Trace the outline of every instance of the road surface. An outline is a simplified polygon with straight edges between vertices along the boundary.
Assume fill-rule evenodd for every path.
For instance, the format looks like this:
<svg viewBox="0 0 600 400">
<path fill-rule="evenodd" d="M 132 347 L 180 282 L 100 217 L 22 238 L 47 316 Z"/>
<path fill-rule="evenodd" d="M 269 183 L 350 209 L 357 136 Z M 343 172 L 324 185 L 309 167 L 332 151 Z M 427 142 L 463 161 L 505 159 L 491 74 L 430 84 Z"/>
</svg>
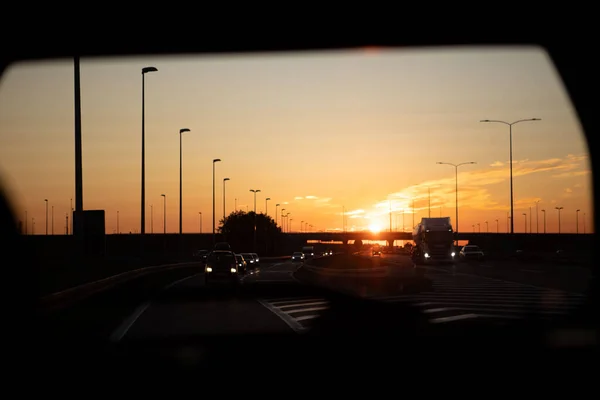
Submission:
<svg viewBox="0 0 600 400">
<path fill-rule="evenodd" d="M 205 288 L 202 274 L 194 275 L 170 284 L 153 300 L 142 304 L 114 330 L 111 336 L 112 341 L 123 341 L 139 339 L 154 339 L 163 337 L 226 334 L 241 334 L 285 332 L 291 329 L 299 333 L 308 331 L 322 313 L 329 308 L 329 301 L 324 297 L 313 294 L 294 279 L 293 272 L 300 266 L 287 261 L 266 265 L 243 279 L 244 287 L 256 288 L 241 295 L 233 295 L 226 289 L 222 291 Z M 424 312 L 432 323 L 457 323 L 469 319 L 487 320 L 497 325 L 529 317 L 552 318 L 570 313 L 584 301 L 584 294 L 565 291 L 473 275 L 434 267 L 425 267 L 425 275 L 433 281 L 433 290 L 421 293 L 378 297 L 376 293 L 367 293 L 368 297 L 387 303 L 409 303 L 415 305 Z M 403 268 L 412 267 L 406 256 L 388 256 L 388 261 L 396 262 L 387 269 L 391 275 Z M 269 286 L 268 296 L 262 296 L 260 288 Z M 273 292 L 273 286 L 281 284 L 282 290 Z"/>
</svg>

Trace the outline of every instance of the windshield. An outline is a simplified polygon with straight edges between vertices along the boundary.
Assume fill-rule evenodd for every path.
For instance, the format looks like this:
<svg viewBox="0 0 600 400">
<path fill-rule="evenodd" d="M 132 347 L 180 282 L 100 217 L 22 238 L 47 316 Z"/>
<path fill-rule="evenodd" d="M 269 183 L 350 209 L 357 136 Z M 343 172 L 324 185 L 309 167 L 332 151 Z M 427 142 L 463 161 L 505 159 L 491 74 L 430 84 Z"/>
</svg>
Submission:
<svg viewBox="0 0 600 400">
<path fill-rule="evenodd" d="M 79 309 L 76 320 L 103 319 L 95 325 L 128 338 L 161 338 L 196 335 L 310 331 L 332 307 L 327 293 L 342 293 L 399 307 L 410 303 L 432 324 L 460 324 L 467 319 L 502 324 L 536 315 L 542 318 L 571 314 L 582 303 L 592 277 L 589 261 L 593 247 L 594 203 L 590 156 L 577 113 L 548 54 L 541 47 L 390 48 L 278 53 L 59 59 L 51 62 L 31 61 L 13 65 L 3 74 L 0 89 L 0 156 L 3 180 L 10 193 L 22 237 L 39 261 L 39 297 L 51 303 L 78 288 L 101 304 Z M 197 250 L 221 248 L 241 253 L 249 265 L 236 267 L 233 252 L 212 251 L 205 262 Z M 148 305 L 133 323 L 130 317 L 137 305 Z M 94 285 L 102 285 L 111 295 L 95 297 Z M 118 308 L 123 316 L 92 312 Z M 163 291 L 158 302 L 148 287 Z M 447 222 L 453 230 L 434 231 Z M 74 304 L 86 296 L 70 295 Z M 302 262 L 290 258 L 304 254 Z"/>
</svg>

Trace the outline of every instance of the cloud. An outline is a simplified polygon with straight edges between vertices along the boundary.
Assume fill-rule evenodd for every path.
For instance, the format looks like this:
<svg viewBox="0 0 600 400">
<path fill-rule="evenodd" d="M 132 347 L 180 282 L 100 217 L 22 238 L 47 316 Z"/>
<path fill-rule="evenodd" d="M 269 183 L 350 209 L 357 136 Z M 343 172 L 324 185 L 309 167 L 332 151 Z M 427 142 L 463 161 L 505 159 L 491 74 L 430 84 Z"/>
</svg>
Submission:
<svg viewBox="0 0 600 400">
<path fill-rule="evenodd" d="M 316 196 L 308 195 L 310 196 L 305 196 L 306 199 L 318 199 L 318 197 Z"/>
<path fill-rule="evenodd" d="M 301 196 L 297 196 L 293 199 L 296 200 L 300 200 L 305 199 Z"/>
<path fill-rule="evenodd" d="M 356 209 L 358 210 L 349 211 L 345 212 L 345 215 L 354 215 L 363 214 L 366 212 L 362 209 Z"/>
<path fill-rule="evenodd" d="M 557 178 L 568 178 L 587 175 L 591 173 L 591 170 L 583 170 L 581 171 L 575 171 L 565 172 L 558 174 L 552 175 L 552 177 Z"/>
<path fill-rule="evenodd" d="M 486 210 L 505 210 L 509 207 L 504 200 L 500 203 L 493 199 L 486 186 L 507 182 L 508 183 L 510 175 L 510 163 L 497 161 L 479 170 L 476 165 L 467 165 L 459 167 L 458 179 L 460 187 L 458 195 L 460 206 Z M 375 210 L 380 214 L 388 213 L 391 201 L 393 212 L 403 211 L 412 212 L 413 199 L 416 206 L 415 212 L 428 208 L 427 202 L 429 189 L 436 194 L 432 194 L 431 203 L 432 207 L 455 203 L 455 180 L 454 171 L 449 167 L 450 172 L 447 178 L 427 181 L 420 184 L 407 187 L 400 191 L 389 194 L 388 199 L 380 201 L 374 205 Z M 587 164 L 588 155 L 574 155 L 570 154 L 563 158 L 553 158 L 542 160 L 523 160 L 513 161 L 513 177 L 515 178 L 543 172 L 557 171 L 552 177 L 563 178 L 582 176 L 590 173 Z M 515 204 L 531 202 L 533 199 L 515 199 Z M 532 201 L 541 200 L 537 198 Z"/>
</svg>

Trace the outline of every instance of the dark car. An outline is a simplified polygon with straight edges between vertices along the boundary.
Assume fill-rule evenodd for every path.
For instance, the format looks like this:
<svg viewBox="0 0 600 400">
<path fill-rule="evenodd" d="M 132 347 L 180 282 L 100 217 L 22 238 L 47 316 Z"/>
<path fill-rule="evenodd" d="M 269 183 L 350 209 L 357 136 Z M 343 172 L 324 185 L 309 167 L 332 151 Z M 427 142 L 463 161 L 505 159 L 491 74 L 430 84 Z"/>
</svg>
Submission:
<svg viewBox="0 0 600 400">
<path fill-rule="evenodd" d="M 214 249 L 212 250 L 219 250 L 228 251 L 232 251 L 231 248 L 230 244 L 227 242 L 219 242 L 214 245 Z"/>
<path fill-rule="evenodd" d="M 208 255 L 205 266 L 205 284 L 207 285 L 215 283 L 222 283 L 239 284 L 239 276 L 241 273 L 235 254 L 231 251 L 215 250 Z"/>
</svg>

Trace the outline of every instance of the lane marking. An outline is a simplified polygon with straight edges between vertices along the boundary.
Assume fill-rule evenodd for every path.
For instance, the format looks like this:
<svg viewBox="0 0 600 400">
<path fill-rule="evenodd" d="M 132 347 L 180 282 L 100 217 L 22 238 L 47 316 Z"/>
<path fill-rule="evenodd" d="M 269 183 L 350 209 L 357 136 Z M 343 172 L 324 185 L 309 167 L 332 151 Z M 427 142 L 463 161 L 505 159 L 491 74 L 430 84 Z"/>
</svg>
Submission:
<svg viewBox="0 0 600 400">
<path fill-rule="evenodd" d="M 453 316 L 447 317 L 442 317 L 438 318 L 430 319 L 430 322 L 435 323 L 440 323 L 451 322 L 455 321 L 469 319 L 476 318 L 479 316 L 476 314 L 462 314 L 460 315 Z"/>
<path fill-rule="evenodd" d="M 301 333 L 306 330 L 297 320 L 287 314 L 280 311 L 278 309 L 267 302 L 263 301 L 264 300 L 256 299 L 261 305 L 269 310 L 278 317 L 290 327 L 293 331 L 297 333 Z"/>
<path fill-rule="evenodd" d="M 306 306 L 321 305 L 330 303 L 327 301 L 316 301 L 314 302 L 303 303 L 295 304 L 290 304 L 278 306 L 279 309 L 289 308 L 302 306 Z"/>
<path fill-rule="evenodd" d="M 151 304 L 151 301 L 147 301 L 136 308 L 136 310 L 127 318 L 122 323 L 118 328 L 114 330 L 109 339 L 112 342 L 118 342 L 126 335 L 129 330 L 146 310 Z M 192 278 L 201 274 L 202 273 L 198 273 L 193 275 L 183 278 L 171 283 L 164 287 L 161 291 L 165 291 L 180 283 L 184 281 Z"/>
</svg>

